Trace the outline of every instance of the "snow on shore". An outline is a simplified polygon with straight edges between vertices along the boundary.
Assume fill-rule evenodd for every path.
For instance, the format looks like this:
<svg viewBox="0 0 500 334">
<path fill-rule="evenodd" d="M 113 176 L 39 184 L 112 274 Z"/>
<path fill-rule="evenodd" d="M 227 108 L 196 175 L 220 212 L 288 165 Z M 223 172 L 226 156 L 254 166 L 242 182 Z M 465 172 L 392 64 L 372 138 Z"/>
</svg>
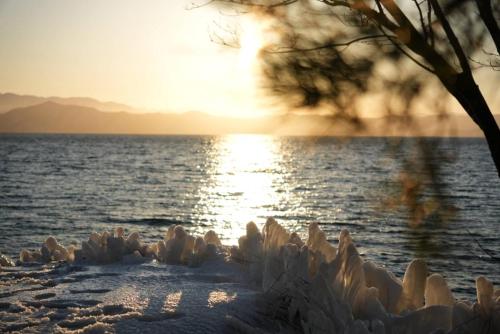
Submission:
<svg viewBox="0 0 500 334">
<path fill-rule="evenodd" d="M 424 261 L 417 259 L 410 262 L 402 280 L 378 265 L 361 258 L 348 231 L 340 231 L 338 248 L 330 244 L 317 224 L 310 224 L 308 239 L 304 241 L 270 218 L 260 231 L 254 223 L 248 223 L 246 234 L 239 239 L 238 246 L 224 247 L 214 232 L 210 231 L 203 237 L 190 236 L 181 226 L 172 226 L 163 239 L 153 244 L 143 244 L 137 232 L 126 236 L 122 228 L 113 232 L 93 233 L 79 248 L 65 247 L 52 237 L 46 240 L 39 251 L 22 250 L 16 267 L 8 258 L 1 257 L 0 331 L 41 332 L 170 332 L 209 333 L 232 332 L 254 333 L 263 332 L 350 333 L 500 333 L 500 289 L 494 290 L 493 284 L 484 277 L 476 278 L 477 301 L 459 301 L 454 298 L 444 278 L 437 273 L 430 275 Z"/>
</svg>

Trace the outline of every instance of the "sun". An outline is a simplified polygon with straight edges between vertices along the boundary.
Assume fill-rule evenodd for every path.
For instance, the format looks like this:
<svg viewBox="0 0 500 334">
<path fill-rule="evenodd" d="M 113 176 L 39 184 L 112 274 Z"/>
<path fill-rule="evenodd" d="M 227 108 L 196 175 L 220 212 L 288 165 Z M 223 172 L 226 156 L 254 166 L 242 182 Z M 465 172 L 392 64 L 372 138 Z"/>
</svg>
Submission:
<svg viewBox="0 0 500 334">
<path fill-rule="evenodd" d="M 255 20 L 249 19 L 244 19 L 241 24 L 241 33 L 239 39 L 240 48 L 239 61 L 240 66 L 244 68 L 252 68 L 256 64 L 259 51 L 263 48 L 264 44 L 263 39 L 263 33 L 262 29 L 259 24 Z"/>
</svg>

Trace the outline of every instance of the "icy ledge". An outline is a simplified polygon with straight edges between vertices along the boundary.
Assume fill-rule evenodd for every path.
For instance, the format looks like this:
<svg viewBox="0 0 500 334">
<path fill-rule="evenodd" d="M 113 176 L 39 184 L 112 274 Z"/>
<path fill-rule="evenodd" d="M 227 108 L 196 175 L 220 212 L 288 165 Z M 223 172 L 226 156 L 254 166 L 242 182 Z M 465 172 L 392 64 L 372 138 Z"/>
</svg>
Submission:
<svg viewBox="0 0 500 334">
<path fill-rule="evenodd" d="M 500 289 L 494 290 L 492 283 L 483 276 L 476 278 L 477 302 L 456 301 L 444 278 L 438 274 L 429 275 L 425 262 L 419 259 L 410 261 L 402 281 L 383 268 L 361 258 L 347 229 L 340 232 L 338 249 L 328 242 L 323 231 L 314 223 L 310 224 L 308 239 L 304 243 L 296 233 L 290 233 L 273 219 L 269 217 L 261 232 L 252 221 L 247 226 L 246 235 L 239 238 L 238 245 L 230 248 L 222 246 L 216 234 L 212 231 L 207 232 L 203 238 L 190 236 L 181 226 L 171 226 L 163 240 L 153 244 L 142 244 L 138 232 L 126 236 L 120 227 L 113 233 L 92 233 L 88 241 L 83 241 L 81 249 L 63 246 L 50 236 L 38 251 L 23 250 L 20 255 L 20 263 L 58 261 L 102 264 L 120 261 L 130 264 L 153 260 L 169 264 L 181 264 L 197 266 L 208 259 L 226 254 L 227 260 L 243 263 L 252 281 L 261 286 L 268 314 L 281 320 L 281 329 L 287 331 L 313 333 L 500 333 Z M 233 317 L 228 317 L 227 322 L 230 327 L 241 332 L 249 332 L 252 327 Z M 7 258 L 2 257 L 2 266 L 12 264 Z"/>
</svg>

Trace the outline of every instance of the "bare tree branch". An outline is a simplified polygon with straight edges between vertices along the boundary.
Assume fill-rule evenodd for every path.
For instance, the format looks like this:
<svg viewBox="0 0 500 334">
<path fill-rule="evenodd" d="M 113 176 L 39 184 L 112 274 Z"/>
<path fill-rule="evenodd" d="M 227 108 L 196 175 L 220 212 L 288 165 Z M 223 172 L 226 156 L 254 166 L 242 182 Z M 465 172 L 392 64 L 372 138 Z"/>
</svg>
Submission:
<svg viewBox="0 0 500 334">
<path fill-rule="evenodd" d="M 428 39 L 428 35 L 426 26 L 422 11 L 419 3 L 418 0 L 413 0 L 414 3 L 418 11 L 419 15 L 420 22 L 422 30 L 423 35 L 425 40 L 427 41 Z"/>
<path fill-rule="evenodd" d="M 490 0 L 475 0 L 481 17 L 486 26 L 489 31 L 492 38 L 494 42 L 498 53 L 500 54 L 500 29 L 497 22 L 494 18 Z"/>
<path fill-rule="evenodd" d="M 460 63 L 463 72 L 469 75 L 472 75 L 468 60 L 458 39 L 450 25 L 446 17 L 437 1 L 438 0 L 429 0 L 433 8 L 436 15 L 439 20 L 454 51 Z"/>
<path fill-rule="evenodd" d="M 408 52 L 394 39 L 388 36 L 388 38 L 393 44 L 396 48 L 411 60 L 417 65 L 430 73 L 435 74 L 436 72 L 431 68 L 427 66 L 418 60 L 414 57 Z"/>
<path fill-rule="evenodd" d="M 435 40 L 434 39 L 434 33 L 432 25 L 432 6 L 428 0 L 427 2 L 428 9 L 427 12 L 427 23 L 429 31 L 428 30 L 429 42 L 432 48 L 433 47 L 434 47 Z"/>
<path fill-rule="evenodd" d="M 410 21 L 396 4 L 391 0 L 381 0 L 381 2 L 387 10 L 400 26 L 393 24 L 384 14 L 382 19 L 381 14 L 376 12 L 365 4 L 357 8 L 381 25 L 397 35 L 399 40 L 409 48 L 413 52 L 421 56 L 433 67 L 434 71 L 440 78 L 444 82 L 449 82 L 457 74 L 454 68 L 433 48 L 428 45 Z M 392 24 L 387 24 L 388 21 Z"/>
<path fill-rule="evenodd" d="M 411 105 L 420 94 L 428 78 L 402 62 L 402 57 L 407 57 L 418 66 L 435 75 L 449 93 L 453 95 L 468 114 L 484 133 L 495 165 L 500 177 L 500 130 L 488 104 L 473 77 L 471 68 L 472 56 L 487 44 L 488 28 L 496 44 L 498 25 L 492 13 L 491 0 L 475 0 L 477 5 L 482 7 L 483 15 L 477 15 L 471 6 L 475 6 L 472 0 L 427 0 L 426 18 L 424 14 L 422 0 L 413 0 L 416 10 L 393 0 L 316 0 L 326 7 L 337 8 L 339 14 L 331 18 L 307 15 L 307 9 L 322 10 L 321 6 L 315 8 L 309 1 L 293 0 L 211 0 L 216 2 L 252 8 L 259 14 L 268 15 L 276 25 L 277 38 L 274 44 L 288 45 L 287 49 L 275 49 L 275 53 L 289 54 L 280 58 L 271 52 L 262 52 L 265 71 L 271 91 L 284 97 L 287 104 L 309 108 L 318 107 L 355 113 L 357 106 L 352 101 L 373 89 L 376 93 L 380 88 L 389 98 L 385 109 L 405 111 L 415 107 Z M 374 43 L 356 53 L 342 54 L 338 47 L 345 47 L 372 38 Z M 271 10 L 275 7 L 293 5 L 290 10 Z M 344 22 L 338 19 L 345 11 L 350 19 Z M 497 62 L 491 54 L 490 64 L 494 70 Z M 327 48 L 328 52 L 309 52 Z M 479 66 L 485 66 L 487 61 L 480 60 Z M 387 38 L 379 42 L 380 33 Z M 412 17 L 417 12 L 418 22 Z M 338 26 L 346 24 L 345 30 Z M 459 64 L 453 64 L 456 58 Z"/>
<path fill-rule="evenodd" d="M 269 4 L 264 4 L 260 2 L 256 1 L 238 0 L 211 0 L 210 2 L 226 3 L 228 4 L 237 5 L 241 5 L 247 7 L 253 8 L 268 9 L 273 9 L 271 8 L 286 6 L 297 2 L 300 0 L 284 0 L 273 2 Z"/>
<path fill-rule="evenodd" d="M 315 51 L 323 49 L 327 49 L 339 47 L 346 47 L 358 42 L 375 39 L 380 38 L 388 38 L 392 37 L 395 38 L 395 36 L 389 36 L 385 34 L 379 34 L 377 35 L 363 36 L 346 42 L 336 43 L 329 43 L 321 45 L 316 47 L 306 48 L 299 48 L 293 47 L 288 49 L 282 50 L 272 50 L 270 51 L 264 50 L 264 52 L 275 53 L 283 53 L 304 52 Z"/>
</svg>

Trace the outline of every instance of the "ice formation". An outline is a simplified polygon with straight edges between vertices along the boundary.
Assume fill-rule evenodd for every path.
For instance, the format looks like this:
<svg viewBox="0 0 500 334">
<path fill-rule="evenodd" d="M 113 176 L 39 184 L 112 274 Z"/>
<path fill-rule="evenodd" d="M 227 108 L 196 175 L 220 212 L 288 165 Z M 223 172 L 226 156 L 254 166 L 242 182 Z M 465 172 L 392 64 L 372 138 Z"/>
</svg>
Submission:
<svg viewBox="0 0 500 334">
<path fill-rule="evenodd" d="M 328 240 L 317 223 L 310 223 L 307 240 L 302 241 L 297 233 L 290 233 L 273 218 L 268 218 L 261 231 L 254 222 L 247 223 L 245 235 L 239 238 L 237 247 L 223 247 L 215 231 L 208 231 L 203 237 L 190 235 L 182 226 L 170 226 L 163 240 L 150 244 L 142 243 L 138 233 L 132 233 L 126 236 L 123 229 L 118 228 L 112 233 L 92 233 L 87 241 L 82 242 L 81 248 L 70 247 L 65 248 L 52 237 L 47 238 L 39 251 L 21 251 L 20 262 L 42 262 L 59 261 L 103 264 L 120 261 L 130 264 L 153 260 L 168 264 L 198 266 L 208 259 L 227 253 L 230 260 L 242 263 L 248 272 L 250 281 L 262 288 L 264 298 L 271 314 L 280 318 L 285 326 L 290 326 L 305 333 L 436 333 L 440 332 L 461 333 L 478 333 L 485 329 L 491 333 L 500 333 L 500 289 L 495 290 L 492 283 L 482 276 L 476 279 L 477 301 L 473 303 L 456 300 L 443 277 L 438 274 L 429 275 L 426 263 L 420 259 L 415 259 L 409 263 L 402 280 L 381 266 L 363 259 L 358 252 L 348 231 L 344 229 L 340 232 L 337 249 Z M 241 328 L 247 326 L 234 319 L 228 319 L 231 326 Z"/>
<path fill-rule="evenodd" d="M 73 262 L 74 258 L 74 248 L 71 246 L 67 248 L 58 243 L 56 239 L 52 236 L 47 238 L 45 242 L 42 245 L 39 251 L 38 250 L 34 251 L 22 250 L 20 253 L 20 260 L 22 263 L 35 262 L 43 262 L 60 261 Z"/>
<path fill-rule="evenodd" d="M 176 225 L 169 228 L 164 239 L 152 244 L 146 244 L 141 242 L 139 233 L 134 232 L 126 236 L 123 228 L 119 227 L 111 234 L 106 231 L 101 233 L 93 232 L 87 241 L 83 241 L 80 249 L 72 246 L 66 247 L 58 243 L 54 237 L 48 237 L 39 250 L 32 251 L 22 250 L 20 254 L 20 263 L 27 263 L 34 262 L 47 263 L 53 261 L 61 261 L 71 263 L 107 264 L 121 261 L 128 264 L 138 263 L 155 259 L 160 262 L 170 264 L 179 264 L 200 265 L 204 260 L 216 256 L 221 246 L 220 240 L 214 231 L 208 231 L 204 238 L 195 238 L 187 233 L 182 226 Z"/>
<path fill-rule="evenodd" d="M 266 222 L 260 234 L 253 222 L 247 226 L 247 234 L 239 239 L 239 248 L 232 251 L 232 256 L 237 260 L 252 261 L 249 270 L 253 277 L 257 276 L 254 270 L 261 267 L 260 280 L 273 314 L 281 313 L 281 318 L 300 326 L 303 333 L 436 333 L 440 332 L 461 333 L 500 333 L 500 289 L 494 290 L 492 283 L 482 276 L 476 280 L 477 300 L 475 304 L 455 300 L 444 278 L 438 274 L 428 275 L 428 268 L 421 258 L 410 261 L 402 281 L 383 268 L 361 258 L 348 231 L 342 230 L 339 237 L 338 249 L 329 243 L 317 224 L 310 224 L 308 238 L 304 244 L 296 234 L 292 236 L 272 218 Z"/>
<path fill-rule="evenodd" d="M 0 270 L 3 267 L 10 267 L 15 266 L 14 260 L 13 262 L 9 257 L 0 253 Z"/>
</svg>

